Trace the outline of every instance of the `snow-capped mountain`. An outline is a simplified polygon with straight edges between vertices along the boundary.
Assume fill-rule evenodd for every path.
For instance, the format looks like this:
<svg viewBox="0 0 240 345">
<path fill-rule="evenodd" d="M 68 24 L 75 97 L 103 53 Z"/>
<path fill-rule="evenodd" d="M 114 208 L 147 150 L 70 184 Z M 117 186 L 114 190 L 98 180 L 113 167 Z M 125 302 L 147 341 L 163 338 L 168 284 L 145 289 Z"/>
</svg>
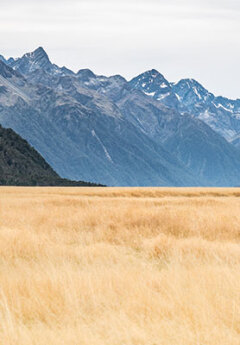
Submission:
<svg viewBox="0 0 240 345">
<path fill-rule="evenodd" d="M 227 140 L 231 142 L 240 131 L 240 100 L 232 100 L 221 97 L 216 97 L 196 81 L 191 79 L 185 79 L 172 86 L 173 92 L 178 96 L 181 103 L 186 107 L 187 111 L 194 115 L 205 122 L 216 131 L 222 135 Z"/>
<path fill-rule="evenodd" d="M 24 54 L 21 58 L 11 59 L 7 60 L 8 65 L 19 72 L 20 73 L 24 75 L 28 75 L 33 73 L 39 70 L 47 72 L 53 75 L 56 74 L 65 74 L 72 73 L 71 71 L 64 67 L 60 68 L 56 65 L 51 63 L 49 58 L 47 54 L 43 48 L 39 46 L 35 51 L 28 53 Z"/>
<path fill-rule="evenodd" d="M 223 111 L 219 103 L 235 112 L 238 107 L 236 103 L 215 97 L 194 80 L 183 80 L 176 84 L 170 83 L 156 70 L 147 71 L 129 82 L 119 75 L 109 77 L 97 75 L 87 69 L 80 69 L 77 74 L 65 68 L 52 64 L 46 52 L 41 47 L 33 52 L 16 59 L 8 59 L 0 58 L 0 124 L 6 127 L 11 127 L 37 149 L 47 161 L 61 176 L 77 180 L 84 180 L 111 185 L 161 185 L 178 186 L 183 185 L 235 186 L 239 184 L 240 153 L 233 145 L 225 140 L 226 130 L 230 130 L 230 124 L 225 119 L 227 109 L 217 122 L 207 120 L 206 111 L 217 109 L 218 111 L 208 117 L 216 119 L 219 113 Z M 234 119 L 233 115 L 228 117 Z"/>
<path fill-rule="evenodd" d="M 140 90 L 145 94 L 152 97 L 163 104 L 173 107 L 178 107 L 178 100 L 176 96 L 172 91 L 172 88 L 169 82 L 165 79 L 163 75 L 158 72 L 157 70 L 153 69 L 142 74 L 132 79 L 129 83 L 130 87 L 135 89 Z"/>
<path fill-rule="evenodd" d="M 216 97 L 195 80 L 193 79 L 183 79 L 176 83 L 169 83 L 160 73 L 155 70 L 148 71 L 134 78 L 130 83 L 131 86 L 143 92 L 149 96 L 160 102 L 178 110 L 181 114 L 188 113 L 195 116 L 209 125 L 214 130 L 224 137 L 228 141 L 234 143 L 235 139 L 238 138 L 240 131 L 240 100 L 232 100 L 222 97 Z M 238 145 L 236 140 L 236 146 Z M 166 85 L 166 87 L 161 87 Z"/>
<path fill-rule="evenodd" d="M 212 101 L 214 97 L 213 94 L 209 93 L 202 85 L 195 80 L 193 79 L 183 79 L 176 83 L 171 83 L 172 90 L 175 94 L 180 102 L 184 104 L 186 106 L 194 108 L 198 103 L 203 102 L 208 102 Z"/>
</svg>

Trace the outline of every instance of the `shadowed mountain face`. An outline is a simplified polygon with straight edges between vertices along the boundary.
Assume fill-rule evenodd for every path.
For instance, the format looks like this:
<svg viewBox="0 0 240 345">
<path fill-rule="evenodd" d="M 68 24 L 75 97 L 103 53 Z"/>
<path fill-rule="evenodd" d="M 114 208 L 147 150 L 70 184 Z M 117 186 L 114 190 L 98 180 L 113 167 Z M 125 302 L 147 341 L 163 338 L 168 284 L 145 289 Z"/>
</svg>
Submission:
<svg viewBox="0 0 240 345">
<path fill-rule="evenodd" d="M 41 47 L 32 53 L 25 54 L 22 58 L 6 60 L 0 57 L 0 122 L 3 126 L 12 128 L 38 150 L 47 161 L 61 176 L 77 180 L 85 180 L 109 185 L 170 186 L 202 185 L 231 186 L 239 184 L 240 155 L 237 149 L 227 141 L 226 131 L 238 121 L 232 116 L 232 121 L 223 120 L 225 113 L 221 115 L 217 126 L 215 121 L 206 120 L 206 109 L 213 109 L 217 99 L 196 82 L 183 80 L 176 84 L 169 83 L 162 75 L 155 70 L 148 71 L 128 82 L 122 77 L 118 75 L 110 77 L 98 76 L 88 69 L 81 69 L 77 74 L 64 67 L 59 67 L 51 63 L 46 53 Z M 213 117 L 218 119 L 220 106 Z M 234 110 L 238 109 L 234 102 Z"/>
<path fill-rule="evenodd" d="M 71 181 L 59 178 L 59 176 L 40 155 L 39 153 L 17 134 L 11 129 L 5 129 L 0 126 L 0 185 L 9 185 L 36 186 L 34 185 L 43 186 L 80 186 L 89 185 L 88 183 Z"/>
</svg>

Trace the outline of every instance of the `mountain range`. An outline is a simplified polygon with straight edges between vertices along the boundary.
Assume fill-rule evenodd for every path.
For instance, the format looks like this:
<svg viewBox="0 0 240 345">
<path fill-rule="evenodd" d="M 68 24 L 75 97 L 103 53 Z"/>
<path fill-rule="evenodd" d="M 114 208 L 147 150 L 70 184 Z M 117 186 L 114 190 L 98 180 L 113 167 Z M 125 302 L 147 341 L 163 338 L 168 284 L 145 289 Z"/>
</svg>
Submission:
<svg viewBox="0 0 240 345">
<path fill-rule="evenodd" d="M 0 55 L 0 124 L 15 131 L 40 153 L 47 162 L 61 177 L 76 180 L 83 180 L 115 186 L 230 186 L 239 185 L 240 157 L 240 100 L 232 100 L 222 97 L 216 97 L 193 79 L 183 79 L 176 83 L 169 82 L 155 69 L 147 71 L 129 81 L 119 75 L 109 77 L 97 75 L 87 69 L 81 69 L 76 73 L 65 67 L 59 67 L 51 62 L 46 52 L 41 47 L 19 58 L 6 59 Z"/>
</svg>

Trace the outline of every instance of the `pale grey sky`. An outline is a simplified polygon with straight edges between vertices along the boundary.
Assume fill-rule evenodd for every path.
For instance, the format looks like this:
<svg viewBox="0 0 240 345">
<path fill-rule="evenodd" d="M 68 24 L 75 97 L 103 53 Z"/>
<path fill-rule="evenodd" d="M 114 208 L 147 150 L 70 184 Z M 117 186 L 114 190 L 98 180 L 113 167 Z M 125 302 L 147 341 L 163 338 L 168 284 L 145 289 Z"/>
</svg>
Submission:
<svg viewBox="0 0 240 345">
<path fill-rule="evenodd" d="M 239 41 L 240 25 L 240 0 L 234 0 L 20 0 L 0 0 L 0 54 L 7 57 L 11 56 L 16 57 L 33 50 L 39 46 L 43 46 L 48 53 L 51 60 L 59 65 L 64 65 L 76 71 L 82 68 L 91 68 L 95 73 L 108 75 L 121 74 L 128 79 L 148 69 L 156 68 L 170 81 L 176 81 L 182 78 L 191 77 L 196 79 L 215 94 L 235 98 L 240 98 L 240 89 L 239 85 L 240 75 L 239 63 L 240 59 L 240 45 Z"/>
</svg>

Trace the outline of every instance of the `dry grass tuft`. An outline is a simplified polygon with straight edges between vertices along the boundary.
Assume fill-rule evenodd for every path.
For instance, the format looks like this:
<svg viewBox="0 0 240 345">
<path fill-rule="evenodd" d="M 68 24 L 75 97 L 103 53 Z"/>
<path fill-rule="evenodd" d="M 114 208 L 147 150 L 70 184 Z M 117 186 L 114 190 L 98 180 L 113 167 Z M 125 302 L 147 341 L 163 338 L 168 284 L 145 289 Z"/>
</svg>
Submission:
<svg viewBox="0 0 240 345">
<path fill-rule="evenodd" d="M 177 345 L 240 345 L 240 189 L 232 189 L 102 188 L 8 188 L 2 187 L 0 194 L 0 345 Z"/>
</svg>

